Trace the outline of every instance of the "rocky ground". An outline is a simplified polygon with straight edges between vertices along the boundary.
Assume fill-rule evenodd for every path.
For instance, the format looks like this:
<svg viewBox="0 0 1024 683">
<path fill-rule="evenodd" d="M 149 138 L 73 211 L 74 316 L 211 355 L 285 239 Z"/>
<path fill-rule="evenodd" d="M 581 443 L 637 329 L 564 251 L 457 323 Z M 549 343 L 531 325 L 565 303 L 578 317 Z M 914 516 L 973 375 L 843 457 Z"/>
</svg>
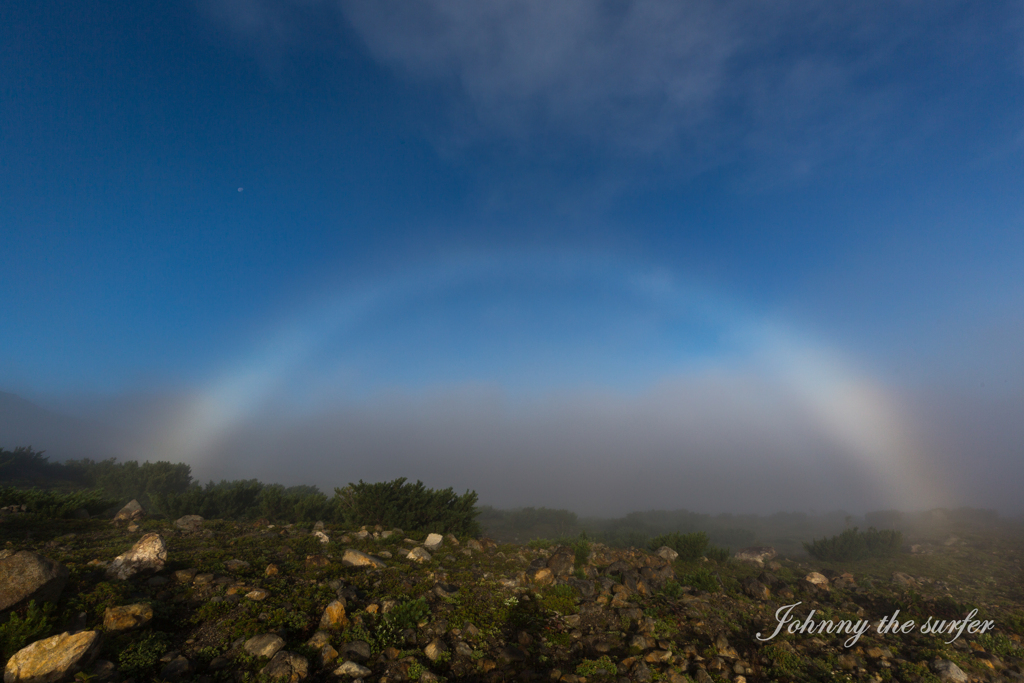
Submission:
<svg viewBox="0 0 1024 683">
<path fill-rule="evenodd" d="M 11 512 L 0 523 L 0 620 L 18 615 L 0 630 L 9 639 L 26 617 L 29 598 L 49 605 L 47 630 L 6 662 L 5 682 L 34 680 L 139 681 L 408 681 L 773 681 L 1024 681 L 1020 632 L 1024 631 L 1019 536 L 916 539 L 913 550 L 892 559 L 834 565 L 752 552 L 753 560 L 681 562 L 666 549 L 656 553 L 577 542 L 574 546 L 500 545 L 490 541 L 371 528 L 351 529 L 180 519 L 158 521 L 130 511 L 119 521 L 90 520 L 46 521 Z M 780 615 L 812 623 L 866 623 L 869 629 L 847 648 L 847 634 L 783 631 L 772 639 Z M 976 608 L 974 631 L 957 638 L 919 633 L 926 619 L 961 620 Z M 878 633 L 879 620 L 898 611 L 897 621 L 916 620 L 907 633 Z"/>
</svg>

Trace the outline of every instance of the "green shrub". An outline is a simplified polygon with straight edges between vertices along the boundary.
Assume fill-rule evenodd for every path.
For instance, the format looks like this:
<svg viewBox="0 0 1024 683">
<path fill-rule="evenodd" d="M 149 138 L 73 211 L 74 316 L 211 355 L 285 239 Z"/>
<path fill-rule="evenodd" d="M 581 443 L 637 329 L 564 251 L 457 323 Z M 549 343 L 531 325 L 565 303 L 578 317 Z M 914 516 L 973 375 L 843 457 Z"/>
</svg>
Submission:
<svg viewBox="0 0 1024 683">
<path fill-rule="evenodd" d="M 578 664 L 575 671 L 577 675 L 589 678 L 606 679 L 612 679 L 618 676 L 618 670 L 616 665 L 612 659 L 607 655 L 603 655 L 599 659 L 593 660 L 589 659 L 585 659 Z"/>
<path fill-rule="evenodd" d="M 477 493 L 468 491 L 460 497 L 452 489 L 436 490 L 426 488 L 421 481 L 409 485 L 404 477 L 389 482 L 349 484 L 345 489 L 336 488 L 334 503 L 339 511 L 345 524 L 352 526 L 371 525 L 381 525 L 386 528 L 397 527 L 407 531 L 444 532 L 460 535 L 479 535 L 480 529 L 476 517 Z"/>
<path fill-rule="evenodd" d="M 25 489 L 4 486 L 0 491 L 0 507 L 11 505 L 26 505 L 26 512 L 50 519 L 70 518 L 76 510 L 85 509 L 91 514 L 96 514 L 110 507 L 115 503 L 98 490 L 83 490 L 67 492 L 31 488 Z"/>
<path fill-rule="evenodd" d="M 678 582 L 674 580 L 670 580 L 665 583 L 659 592 L 659 594 L 669 599 L 677 599 L 682 596 L 685 592 L 682 585 Z"/>
<path fill-rule="evenodd" d="M 664 546 L 668 546 L 680 554 L 678 559 L 687 561 L 697 559 L 704 555 L 709 545 L 709 539 L 706 533 L 698 532 L 683 534 L 676 532 L 653 537 L 647 544 L 652 551 Z"/>
<path fill-rule="evenodd" d="M 855 527 L 830 538 L 815 540 L 810 543 L 804 542 L 804 547 L 811 556 L 822 561 L 849 561 L 877 557 L 891 557 L 898 553 L 902 544 L 902 533 L 894 530 L 879 531 L 873 527 L 862 533 Z"/>
<path fill-rule="evenodd" d="M 731 554 L 728 549 L 714 546 L 710 546 L 705 552 L 704 556 L 708 559 L 716 562 L 722 564 L 729 562 L 731 558 Z"/>
<path fill-rule="evenodd" d="M 545 589 L 542 593 L 540 604 L 541 608 L 564 615 L 576 613 L 578 610 L 576 605 L 578 596 L 576 589 L 568 585 L 559 585 Z"/>
<path fill-rule="evenodd" d="M 118 653 L 118 669 L 122 676 L 131 676 L 136 677 L 148 673 L 154 669 L 159 662 L 160 657 L 166 652 L 169 646 L 166 634 L 159 632 L 151 632 L 131 642 Z"/>
<path fill-rule="evenodd" d="M 377 650 L 382 650 L 388 646 L 396 644 L 405 630 L 411 628 L 416 628 L 418 624 L 430 615 L 430 608 L 425 598 L 421 598 L 406 601 L 392 609 L 381 618 L 377 625 L 373 639 Z"/>
<path fill-rule="evenodd" d="M 40 608 L 33 599 L 21 615 L 16 612 L 11 614 L 6 623 L 0 626 L 0 661 L 5 661 L 27 645 L 49 635 L 52 627 L 50 617 L 55 607 L 51 604 L 45 604 Z"/>
<path fill-rule="evenodd" d="M 700 567 L 691 573 L 686 574 L 682 576 L 682 583 L 691 587 L 708 592 L 717 592 L 722 588 L 716 574 L 706 567 Z"/>
</svg>

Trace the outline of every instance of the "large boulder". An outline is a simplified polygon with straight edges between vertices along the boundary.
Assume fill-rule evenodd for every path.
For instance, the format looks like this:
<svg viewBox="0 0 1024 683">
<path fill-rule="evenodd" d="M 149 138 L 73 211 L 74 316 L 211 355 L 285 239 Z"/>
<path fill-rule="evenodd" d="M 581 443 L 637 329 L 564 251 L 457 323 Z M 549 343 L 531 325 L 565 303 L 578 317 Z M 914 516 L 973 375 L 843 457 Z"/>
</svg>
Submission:
<svg viewBox="0 0 1024 683">
<path fill-rule="evenodd" d="M 99 633 L 95 631 L 84 631 L 73 635 L 66 632 L 31 644 L 16 653 L 7 663 L 4 673 L 4 683 L 54 683 L 71 677 L 89 663 L 98 651 Z"/>
<path fill-rule="evenodd" d="M 141 505 L 137 500 L 133 499 L 117 512 L 114 518 L 114 522 L 127 521 L 135 521 L 141 519 L 146 515 Z"/>
<path fill-rule="evenodd" d="M 115 558 L 106 569 L 106 575 L 110 578 L 125 580 L 141 572 L 153 572 L 161 570 L 164 566 L 167 556 L 166 546 L 162 537 L 154 532 L 144 536 L 126 553 Z"/>
<path fill-rule="evenodd" d="M 34 600 L 38 603 L 56 601 L 67 583 L 69 573 L 67 568 L 40 555 L 29 551 L 21 551 L 0 559 L 0 614 L 10 609 L 21 607 L 29 601 Z"/>
</svg>

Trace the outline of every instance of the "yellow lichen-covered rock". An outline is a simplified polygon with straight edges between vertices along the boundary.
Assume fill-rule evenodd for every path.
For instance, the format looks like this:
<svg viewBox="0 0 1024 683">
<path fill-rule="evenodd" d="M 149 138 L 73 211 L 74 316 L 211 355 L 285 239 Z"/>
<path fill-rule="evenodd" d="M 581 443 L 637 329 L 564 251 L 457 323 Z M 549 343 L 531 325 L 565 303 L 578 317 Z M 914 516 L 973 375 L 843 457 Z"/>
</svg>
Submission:
<svg viewBox="0 0 1024 683">
<path fill-rule="evenodd" d="M 151 606 L 143 604 L 134 604 L 130 605 L 107 608 L 104 615 L 104 629 L 108 631 L 125 631 L 141 627 L 149 623 L 153 617 L 153 610 Z"/>
<path fill-rule="evenodd" d="M 90 661 L 97 651 L 99 640 L 99 633 L 94 631 L 85 631 L 72 635 L 66 632 L 31 644 L 16 653 L 7 663 L 4 674 L 4 683 L 54 683 L 74 674 Z"/>
<path fill-rule="evenodd" d="M 328 605 L 322 617 L 320 624 L 320 629 L 337 630 L 346 628 L 349 624 L 344 603 L 338 600 L 334 600 Z"/>
</svg>

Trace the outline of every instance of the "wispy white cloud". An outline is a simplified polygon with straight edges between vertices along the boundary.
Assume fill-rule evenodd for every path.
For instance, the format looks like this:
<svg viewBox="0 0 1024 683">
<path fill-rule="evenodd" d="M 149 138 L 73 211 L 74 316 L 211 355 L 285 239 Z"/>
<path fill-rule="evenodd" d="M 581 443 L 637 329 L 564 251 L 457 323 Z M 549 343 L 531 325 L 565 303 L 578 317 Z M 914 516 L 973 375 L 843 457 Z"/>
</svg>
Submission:
<svg viewBox="0 0 1024 683">
<path fill-rule="evenodd" d="M 683 2 L 566 0 L 555 4 L 538 0 L 446 0 L 357 2 L 350 0 L 216 0 L 209 10 L 241 34 L 279 41 L 302 38 L 301 16 L 334 7 L 378 62 L 417 86 L 440 93 L 452 117 L 437 133 L 439 144 L 458 147 L 499 138 L 537 154 L 580 147 L 621 158 L 664 159 L 691 171 L 750 157 L 799 172 L 833 157 L 877 153 L 942 125 L 942 108 L 955 105 L 956 93 L 971 85 L 961 79 L 934 80 L 951 61 L 974 62 L 990 38 L 957 18 L 961 1 L 839 3 L 688 0 Z"/>
</svg>

